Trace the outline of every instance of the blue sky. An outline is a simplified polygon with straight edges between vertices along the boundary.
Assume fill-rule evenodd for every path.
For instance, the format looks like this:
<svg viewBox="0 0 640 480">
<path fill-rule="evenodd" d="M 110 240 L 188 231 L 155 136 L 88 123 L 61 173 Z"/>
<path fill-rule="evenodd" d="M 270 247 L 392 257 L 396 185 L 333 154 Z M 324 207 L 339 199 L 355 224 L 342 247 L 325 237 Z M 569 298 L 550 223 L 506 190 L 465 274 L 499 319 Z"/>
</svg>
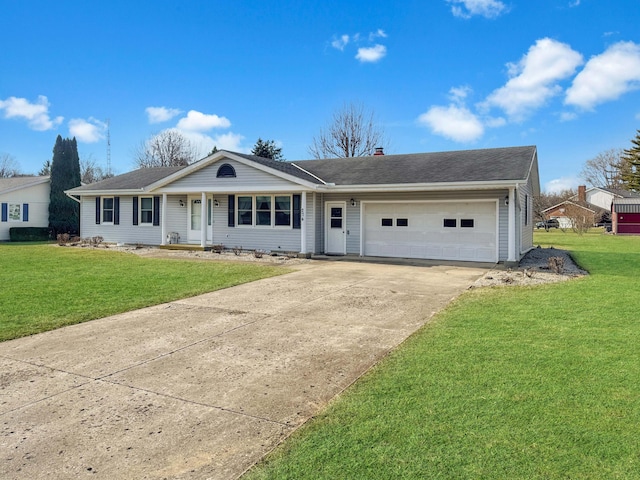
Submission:
<svg viewBox="0 0 640 480">
<path fill-rule="evenodd" d="M 80 155 L 106 167 L 106 123 L 109 119 L 113 173 L 132 171 L 134 152 L 147 137 L 168 128 L 177 128 L 206 154 L 213 146 L 248 153 L 258 137 L 277 141 L 287 160 L 308 159 L 311 141 L 345 103 L 357 102 L 372 110 L 389 141 L 386 153 L 411 153 L 537 144 L 542 188 L 548 191 L 578 185 L 583 162 L 610 148 L 628 148 L 640 125 L 640 10 L 638 0 L 521 0 L 293 1 L 61 1 L 0 0 L 3 23 L 0 35 L 0 151 L 11 155 L 24 173 L 35 173 L 50 156 L 57 135 L 77 137 Z"/>
</svg>

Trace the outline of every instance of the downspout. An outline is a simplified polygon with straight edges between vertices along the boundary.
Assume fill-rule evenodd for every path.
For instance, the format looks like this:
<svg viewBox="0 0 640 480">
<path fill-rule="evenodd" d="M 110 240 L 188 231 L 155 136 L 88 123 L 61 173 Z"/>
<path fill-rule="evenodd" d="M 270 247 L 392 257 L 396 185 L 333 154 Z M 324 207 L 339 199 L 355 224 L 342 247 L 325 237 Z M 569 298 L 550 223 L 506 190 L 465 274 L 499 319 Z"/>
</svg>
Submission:
<svg viewBox="0 0 640 480">
<path fill-rule="evenodd" d="M 508 201 L 508 253 L 507 264 L 513 264 L 517 263 L 516 256 L 516 249 L 515 240 L 516 236 L 515 201 L 515 187 L 509 188 Z"/>
</svg>

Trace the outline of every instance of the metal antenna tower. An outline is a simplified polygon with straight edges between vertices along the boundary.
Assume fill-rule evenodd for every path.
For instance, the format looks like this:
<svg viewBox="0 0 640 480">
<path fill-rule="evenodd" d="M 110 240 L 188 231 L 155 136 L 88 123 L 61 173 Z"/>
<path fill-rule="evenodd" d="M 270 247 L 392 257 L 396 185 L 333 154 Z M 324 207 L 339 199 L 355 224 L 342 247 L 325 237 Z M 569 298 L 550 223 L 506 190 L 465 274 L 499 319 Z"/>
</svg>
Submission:
<svg viewBox="0 0 640 480">
<path fill-rule="evenodd" d="M 108 119 L 106 120 L 107 132 L 107 150 L 106 161 L 107 163 L 106 168 L 107 172 L 107 176 L 111 177 L 111 154 L 110 133 L 110 120 Z"/>
</svg>

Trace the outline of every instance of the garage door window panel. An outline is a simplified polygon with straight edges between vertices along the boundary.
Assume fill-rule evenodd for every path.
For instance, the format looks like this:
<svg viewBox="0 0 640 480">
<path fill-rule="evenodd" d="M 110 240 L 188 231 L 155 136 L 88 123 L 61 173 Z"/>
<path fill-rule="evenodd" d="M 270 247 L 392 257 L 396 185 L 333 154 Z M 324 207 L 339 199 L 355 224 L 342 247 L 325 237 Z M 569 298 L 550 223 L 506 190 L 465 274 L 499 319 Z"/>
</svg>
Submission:
<svg viewBox="0 0 640 480">
<path fill-rule="evenodd" d="M 475 219 L 462 219 L 461 218 L 460 223 L 461 228 L 474 228 L 475 221 L 473 220 Z"/>
<path fill-rule="evenodd" d="M 456 228 L 457 226 L 457 219 L 453 218 L 445 218 L 443 221 L 443 226 L 446 228 Z"/>
</svg>

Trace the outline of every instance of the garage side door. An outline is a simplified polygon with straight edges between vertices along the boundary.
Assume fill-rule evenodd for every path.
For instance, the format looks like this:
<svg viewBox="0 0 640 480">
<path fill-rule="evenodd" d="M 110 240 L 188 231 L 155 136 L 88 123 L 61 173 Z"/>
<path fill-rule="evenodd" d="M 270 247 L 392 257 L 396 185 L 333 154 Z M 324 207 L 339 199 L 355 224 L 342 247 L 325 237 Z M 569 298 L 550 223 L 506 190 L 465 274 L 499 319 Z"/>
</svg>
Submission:
<svg viewBox="0 0 640 480">
<path fill-rule="evenodd" d="M 496 202 L 421 202 L 417 203 L 368 203 L 364 205 L 363 254 L 369 256 L 434 259 L 497 262 L 496 213 Z"/>
</svg>

